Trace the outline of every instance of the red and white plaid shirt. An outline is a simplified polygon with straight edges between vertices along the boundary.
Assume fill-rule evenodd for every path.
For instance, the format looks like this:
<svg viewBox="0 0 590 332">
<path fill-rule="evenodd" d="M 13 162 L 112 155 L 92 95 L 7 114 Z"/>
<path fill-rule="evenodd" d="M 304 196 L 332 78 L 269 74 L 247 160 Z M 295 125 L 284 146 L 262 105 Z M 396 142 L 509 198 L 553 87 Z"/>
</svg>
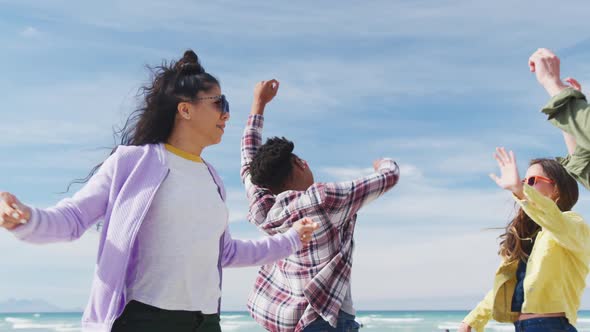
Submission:
<svg viewBox="0 0 590 332">
<path fill-rule="evenodd" d="M 340 308 L 349 286 L 352 265 L 353 237 L 357 211 L 363 206 L 389 190 L 397 183 L 399 176 L 399 168 L 391 158 L 382 160 L 376 173 L 351 181 L 336 183 L 315 183 L 305 191 L 286 191 L 274 196 L 270 190 L 252 184 L 249 172 L 249 164 L 262 143 L 263 115 L 251 115 L 242 138 L 241 155 L 241 176 L 245 186 L 250 203 L 248 220 L 270 235 L 285 232 L 290 229 L 293 223 L 304 217 L 308 217 L 319 224 L 319 229 L 315 231 L 309 245 L 287 258 L 260 268 L 253 291 L 248 299 L 248 307 L 253 318 L 269 331 L 300 331 L 320 316 L 335 327 Z"/>
</svg>

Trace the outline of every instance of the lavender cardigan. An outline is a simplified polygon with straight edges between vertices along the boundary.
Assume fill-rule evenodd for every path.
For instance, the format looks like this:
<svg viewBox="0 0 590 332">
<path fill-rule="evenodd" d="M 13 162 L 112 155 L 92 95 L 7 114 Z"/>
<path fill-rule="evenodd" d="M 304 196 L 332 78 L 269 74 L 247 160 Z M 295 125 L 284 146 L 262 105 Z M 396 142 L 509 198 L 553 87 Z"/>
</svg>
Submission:
<svg viewBox="0 0 590 332">
<path fill-rule="evenodd" d="M 120 146 L 103 164 L 99 170 L 80 191 L 71 198 L 62 200 L 54 207 L 46 209 L 33 208 L 30 222 L 11 231 L 19 238 L 30 243 L 45 243 L 75 240 L 100 219 L 105 220 L 101 233 L 95 272 L 89 300 L 83 316 L 82 323 L 84 331 L 110 331 L 115 320 L 119 316 L 130 299 L 126 298 L 126 287 L 133 282 L 138 249 L 135 243 L 136 236 L 156 192 L 168 173 L 165 149 L 161 143 L 141 146 Z M 267 264 L 286 257 L 302 247 L 298 234 L 292 229 L 285 233 L 254 241 L 233 240 L 227 228 L 220 239 L 219 261 L 218 265 L 221 283 L 221 268 Z M 213 167 L 207 164 L 211 174 L 218 186 L 220 196 L 225 200 L 225 190 L 221 180 Z"/>
</svg>

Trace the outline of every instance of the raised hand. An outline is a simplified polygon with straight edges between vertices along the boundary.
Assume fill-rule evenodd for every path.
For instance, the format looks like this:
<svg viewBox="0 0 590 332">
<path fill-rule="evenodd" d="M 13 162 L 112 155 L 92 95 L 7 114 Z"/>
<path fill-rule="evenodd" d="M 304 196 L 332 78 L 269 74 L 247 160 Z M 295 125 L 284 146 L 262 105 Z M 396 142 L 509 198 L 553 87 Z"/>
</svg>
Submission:
<svg viewBox="0 0 590 332">
<path fill-rule="evenodd" d="M 540 48 L 530 56 L 528 63 L 530 71 L 534 72 L 539 83 L 546 89 L 550 96 L 554 96 L 567 87 L 560 79 L 560 59 L 551 51 L 544 48 Z"/>
<path fill-rule="evenodd" d="M 267 81 L 261 81 L 256 84 L 254 92 L 254 103 L 257 103 L 261 105 L 265 105 L 273 99 L 276 95 L 278 91 L 280 83 L 275 79 Z"/>
<path fill-rule="evenodd" d="M 303 218 L 294 223 L 292 227 L 296 230 L 300 237 L 302 244 L 306 245 L 311 241 L 312 237 L 312 233 L 319 228 L 319 224 L 313 221 L 309 218 Z"/>
<path fill-rule="evenodd" d="M 490 178 L 495 181 L 500 188 L 511 191 L 518 197 L 522 197 L 523 187 L 518 171 L 515 156 L 512 151 L 508 152 L 503 148 L 497 148 L 494 157 L 496 160 L 500 169 L 501 175 L 499 177 L 494 174 L 490 174 Z"/>
<path fill-rule="evenodd" d="M 29 221 L 31 216 L 30 208 L 24 205 L 13 195 L 7 192 L 0 192 L 0 226 L 5 228 L 11 230 Z"/>
</svg>

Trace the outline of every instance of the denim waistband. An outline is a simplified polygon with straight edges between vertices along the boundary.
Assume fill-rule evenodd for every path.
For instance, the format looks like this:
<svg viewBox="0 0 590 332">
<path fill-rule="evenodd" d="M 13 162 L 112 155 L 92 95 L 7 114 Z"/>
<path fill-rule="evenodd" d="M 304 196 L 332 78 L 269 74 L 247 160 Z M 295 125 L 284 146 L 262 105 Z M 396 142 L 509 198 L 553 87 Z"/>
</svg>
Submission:
<svg viewBox="0 0 590 332">
<path fill-rule="evenodd" d="M 534 318 L 513 322 L 518 332 L 518 328 L 524 329 L 525 328 L 535 326 L 542 326 L 546 327 L 550 326 L 561 327 L 565 327 L 570 325 L 568 320 L 564 317 L 541 317 L 537 318 Z"/>
</svg>

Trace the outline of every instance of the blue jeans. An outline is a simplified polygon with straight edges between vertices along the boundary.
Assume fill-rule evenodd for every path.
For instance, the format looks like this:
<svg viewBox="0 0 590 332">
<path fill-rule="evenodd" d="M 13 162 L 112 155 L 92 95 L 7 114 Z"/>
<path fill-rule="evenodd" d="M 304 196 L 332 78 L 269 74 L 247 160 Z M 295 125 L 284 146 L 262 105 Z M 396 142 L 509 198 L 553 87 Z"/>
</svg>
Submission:
<svg viewBox="0 0 590 332">
<path fill-rule="evenodd" d="M 337 323 L 337 327 L 335 328 L 329 325 L 329 323 L 321 318 L 319 318 L 307 326 L 302 332 L 355 332 L 360 330 L 360 324 L 355 321 L 355 316 L 347 313 L 343 311 L 340 311 L 338 316 Z"/>
<path fill-rule="evenodd" d="M 554 317 L 550 318 L 536 318 L 519 321 L 514 323 L 515 327 L 515 332 L 577 332 L 574 326 L 571 325 L 565 317 Z"/>
</svg>

